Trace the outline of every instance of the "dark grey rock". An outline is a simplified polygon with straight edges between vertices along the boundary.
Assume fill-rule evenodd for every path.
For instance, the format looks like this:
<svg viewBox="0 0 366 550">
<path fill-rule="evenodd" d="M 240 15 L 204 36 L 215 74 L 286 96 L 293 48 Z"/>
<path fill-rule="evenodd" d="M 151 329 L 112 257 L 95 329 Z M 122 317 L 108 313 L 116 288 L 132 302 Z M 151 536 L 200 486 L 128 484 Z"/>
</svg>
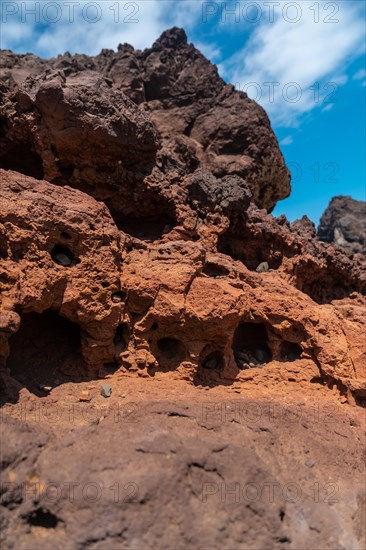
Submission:
<svg viewBox="0 0 366 550">
<path fill-rule="evenodd" d="M 360 253 L 366 255 L 366 202 L 355 200 L 348 196 L 336 196 L 330 202 L 327 208 L 321 218 L 318 230 L 318 238 L 323 241 L 337 245 L 354 253 Z"/>
<path fill-rule="evenodd" d="M 256 271 L 259 273 L 268 272 L 269 270 L 269 266 L 268 262 L 262 262 L 257 266 Z"/>
<path fill-rule="evenodd" d="M 110 385 L 104 384 L 101 388 L 101 392 L 100 392 L 103 397 L 107 398 L 111 396 L 112 392 L 112 388 Z"/>
</svg>

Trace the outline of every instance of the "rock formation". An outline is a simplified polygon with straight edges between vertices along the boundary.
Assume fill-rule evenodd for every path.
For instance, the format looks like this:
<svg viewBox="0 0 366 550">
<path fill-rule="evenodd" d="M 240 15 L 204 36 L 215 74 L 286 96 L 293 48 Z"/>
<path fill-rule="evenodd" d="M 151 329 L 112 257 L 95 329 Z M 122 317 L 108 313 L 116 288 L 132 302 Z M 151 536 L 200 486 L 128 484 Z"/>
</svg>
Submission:
<svg viewBox="0 0 366 550">
<path fill-rule="evenodd" d="M 0 287 L 1 291 L 0 346 L 2 401 L 8 449 L 1 459 L 4 472 L 4 541 L 8 548 L 48 548 L 51 534 L 53 547 L 105 549 L 110 548 L 199 547 L 362 548 L 362 515 L 366 500 L 359 488 L 361 475 L 362 408 L 366 395 L 366 351 L 364 345 L 366 270 L 363 258 L 333 246 L 323 217 L 320 243 L 314 226 L 307 217 L 292 224 L 269 213 L 278 200 L 290 194 L 289 174 L 265 112 L 244 94 L 225 84 L 214 67 L 187 41 L 183 29 L 170 29 L 145 52 L 123 45 L 92 58 L 67 54 L 47 61 L 6 51 L 0 53 Z M 246 496 L 244 508 L 232 510 L 222 495 L 205 508 L 204 491 L 220 494 L 222 484 L 274 482 L 283 488 L 295 480 L 306 492 L 305 500 L 293 501 L 288 496 L 254 503 Z M 61 493 L 52 503 L 43 488 L 75 480 L 107 490 L 115 481 L 127 494 L 114 500 L 111 492 L 94 501 L 82 494 L 73 503 Z M 250 418 L 223 421 L 220 407 L 230 407 L 240 393 L 242 407 L 253 401 L 262 421 L 253 425 Z M 318 509 L 309 497 L 313 485 L 342 478 L 340 501 L 328 503 L 328 485 Z M 269 411 L 267 425 L 262 414 L 269 402 L 283 410 L 300 403 L 302 416 L 291 429 Z M 213 427 L 201 413 L 207 406 L 216 416 Z M 24 498 L 24 489 L 42 488 L 33 500 Z M 337 411 L 333 426 L 323 423 L 333 406 Z M 113 390 L 100 394 L 100 381 L 107 380 Z M 122 422 L 124 446 L 115 434 L 120 427 L 116 418 Z M 339 461 L 327 461 L 336 443 Z M 95 419 L 84 413 L 89 405 L 99 415 Z M 310 424 L 316 406 L 318 423 Z M 352 481 L 347 471 L 358 470 Z M 347 241 L 357 240 L 348 230 Z M 46 403 L 51 416 L 42 414 Z"/>
<path fill-rule="evenodd" d="M 354 254 L 361 254 L 366 255 L 366 202 L 353 200 L 351 197 L 338 196 L 333 198 L 322 216 L 318 230 L 318 238 L 322 241 L 335 244 Z"/>
<path fill-rule="evenodd" d="M 129 45 L 120 45 L 117 52 L 103 50 L 99 56 L 93 57 L 64 55 L 46 62 L 30 55 L 16 56 L 10 52 L 3 52 L 0 64 L 0 78 L 10 89 L 17 90 L 17 85 L 25 85 L 20 97 L 10 98 L 9 111 L 3 114 L 2 125 L 4 137 L 15 148 L 27 139 L 16 130 L 21 125 L 29 137 L 28 143 L 38 168 L 28 175 L 44 177 L 53 183 L 62 184 L 65 180 L 99 198 L 106 197 L 106 185 L 130 186 L 136 171 L 143 171 L 141 166 L 153 163 L 157 145 L 151 130 L 151 123 L 146 122 L 141 111 L 146 111 L 160 133 L 161 144 L 156 162 L 156 169 L 146 186 L 161 187 L 163 178 L 166 189 L 159 191 L 164 196 L 171 197 L 177 179 L 200 168 L 210 170 L 215 176 L 238 175 L 245 179 L 258 206 L 272 209 L 278 200 L 287 197 L 290 191 L 290 177 L 265 111 L 242 92 L 238 92 L 220 78 L 215 67 L 192 45 L 188 45 L 185 33 L 182 29 L 172 29 L 162 35 L 151 48 L 144 51 L 136 51 Z M 14 149 L 7 149 L 4 144 L 0 156 L 4 165 L 14 162 Z M 130 97 L 141 109 L 133 109 L 136 117 L 127 114 L 119 119 L 116 113 L 133 108 L 122 93 Z M 104 129 L 96 127 L 97 112 L 103 115 Z M 119 141 L 123 146 L 124 156 L 119 157 L 114 145 Z M 97 177 L 104 178 L 104 185 L 98 184 Z"/>
</svg>

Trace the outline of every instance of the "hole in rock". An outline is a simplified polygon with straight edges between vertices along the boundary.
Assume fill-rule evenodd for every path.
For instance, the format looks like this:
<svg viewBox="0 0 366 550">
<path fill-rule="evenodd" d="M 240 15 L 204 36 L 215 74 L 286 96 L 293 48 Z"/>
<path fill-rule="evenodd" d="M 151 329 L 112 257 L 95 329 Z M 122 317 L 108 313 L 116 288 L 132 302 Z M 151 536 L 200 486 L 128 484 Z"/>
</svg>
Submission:
<svg viewBox="0 0 366 550">
<path fill-rule="evenodd" d="M 155 331 L 156 330 L 158 329 L 158 324 L 157 322 L 153 322 L 152 327 L 151 325 L 151 330 Z"/>
<path fill-rule="evenodd" d="M 70 240 L 71 239 L 71 235 L 67 232 L 62 232 L 61 235 L 62 238 L 66 240 Z"/>
<path fill-rule="evenodd" d="M 144 92 L 146 101 L 151 101 L 157 99 L 162 99 L 168 95 L 167 90 L 168 79 L 166 75 L 162 75 L 155 71 L 151 77 L 149 81 L 144 81 L 143 86 L 144 84 Z"/>
<path fill-rule="evenodd" d="M 9 258 L 8 257 L 8 255 L 7 246 L 8 246 L 6 237 L 2 235 L 0 235 L 0 258 L 5 259 Z"/>
<path fill-rule="evenodd" d="M 162 338 L 157 342 L 157 346 L 159 351 L 162 355 L 168 359 L 171 359 L 177 356 L 177 355 L 181 349 L 181 342 L 178 340 L 174 338 Z"/>
<path fill-rule="evenodd" d="M 202 367 L 206 369 L 218 371 L 222 371 L 223 370 L 225 366 L 225 362 L 223 353 L 220 351 L 214 351 L 204 357 L 201 363 Z"/>
<path fill-rule="evenodd" d="M 44 396 L 47 391 L 41 388 L 49 386 L 51 388 L 70 381 L 70 377 L 76 381 L 84 378 L 87 372 L 87 368 L 81 353 L 81 341 L 80 326 L 62 317 L 56 311 L 48 310 L 42 313 L 29 313 L 21 314 L 20 330 L 9 339 L 10 353 L 7 363 L 11 375 L 31 391 L 39 396 Z"/>
<path fill-rule="evenodd" d="M 366 398 L 363 396 L 355 396 L 355 401 L 357 406 L 362 408 L 366 409 Z"/>
<path fill-rule="evenodd" d="M 172 369 L 177 368 L 180 364 L 185 359 L 186 355 L 186 349 L 184 344 L 179 340 L 175 338 L 169 337 L 165 337 L 158 340 L 156 346 L 157 350 L 155 354 L 156 357 L 160 366 L 166 369 Z"/>
<path fill-rule="evenodd" d="M 112 301 L 115 303 L 117 303 L 125 301 L 127 296 L 125 292 L 119 291 L 118 292 L 114 292 L 111 297 Z"/>
<path fill-rule="evenodd" d="M 210 343 L 204 347 L 199 356 L 198 367 L 193 376 L 193 384 L 195 385 L 212 387 L 220 385 L 224 385 L 226 386 L 231 385 L 234 381 L 234 379 L 230 377 L 225 377 L 226 362 L 224 350 L 215 348 L 215 343 Z"/>
<path fill-rule="evenodd" d="M 171 216 L 163 213 L 159 215 L 155 215 L 143 217 L 137 217 L 125 216 L 122 214 L 114 215 L 112 210 L 111 212 L 112 216 L 118 228 L 133 237 L 147 241 L 153 241 L 160 240 L 164 234 L 168 233 L 175 227 L 176 223 L 175 219 Z"/>
<path fill-rule="evenodd" d="M 67 183 L 69 179 L 73 176 L 75 168 L 75 164 L 59 161 L 58 166 L 59 171 L 61 175 L 61 177 L 55 179 L 55 183 L 62 183 L 64 180 L 66 184 Z"/>
<path fill-rule="evenodd" d="M 321 376 L 315 376 L 310 379 L 310 383 L 319 384 L 325 385 L 325 381 L 323 377 Z"/>
<path fill-rule="evenodd" d="M 332 276 L 325 274 L 324 277 L 318 276 L 316 281 L 299 284 L 296 285 L 298 289 L 307 295 L 318 304 L 326 304 L 331 302 L 334 300 L 339 300 L 349 296 L 353 292 L 357 291 L 356 287 L 343 282 Z M 366 292 L 361 291 L 363 295 Z"/>
<path fill-rule="evenodd" d="M 279 515 L 281 522 L 283 522 L 285 517 L 285 512 L 284 510 L 280 510 Z"/>
<path fill-rule="evenodd" d="M 294 361 L 300 358 L 302 353 L 302 349 L 300 345 L 292 342 L 285 341 L 281 343 L 280 350 L 280 355 L 281 361 L 285 361 L 283 362 L 290 361 Z"/>
<path fill-rule="evenodd" d="M 59 521 L 57 517 L 51 512 L 43 508 L 38 508 L 38 509 L 30 513 L 27 518 L 27 521 L 30 525 L 49 529 L 53 529 L 57 526 Z"/>
<path fill-rule="evenodd" d="M 220 265 L 215 263 L 208 262 L 204 265 L 203 272 L 203 273 L 211 277 L 221 277 L 228 276 L 230 272 L 228 269 L 223 266 Z"/>
<path fill-rule="evenodd" d="M 191 133 L 195 123 L 195 118 L 192 118 L 192 119 L 187 125 L 183 132 L 187 137 L 190 137 Z"/>
<path fill-rule="evenodd" d="M 236 233 L 233 229 L 219 236 L 217 248 L 219 252 L 230 256 L 235 260 L 241 261 L 249 270 L 263 272 L 273 269 L 277 270 L 280 266 L 284 257 L 292 257 L 294 253 L 280 242 L 273 241 L 269 242 L 265 241 L 263 236 L 255 237 L 244 227 L 240 227 Z"/>
<path fill-rule="evenodd" d="M 118 371 L 120 367 L 118 363 L 116 362 L 110 362 L 108 363 L 104 363 L 104 366 L 103 364 L 105 371 L 109 374 L 113 374 Z"/>
<path fill-rule="evenodd" d="M 60 245 L 55 245 L 51 252 L 51 256 L 54 262 L 64 267 L 71 267 L 75 265 L 73 252 L 67 247 Z"/>
<path fill-rule="evenodd" d="M 30 145 L 26 143 L 15 143 L 6 140 L 6 141 L 0 144 L 0 168 L 4 168 L 6 170 L 12 170 L 21 173 L 39 180 L 43 179 L 44 175 L 42 159 L 38 154 L 32 151 Z"/>
<path fill-rule="evenodd" d="M 246 322 L 239 324 L 235 332 L 233 342 L 233 349 L 234 355 L 237 365 L 240 369 L 252 368 L 271 361 L 272 355 L 268 345 L 268 336 L 266 328 L 263 323 L 251 323 Z"/>
<path fill-rule="evenodd" d="M 123 323 L 116 328 L 115 335 L 113 340 L 113 344 L 117 347 L 117 352 L 118 354 L 126 350 L 126 349 L 128 345 L 129 337 L 129 328 L 127 324 Z"/>
</svg>

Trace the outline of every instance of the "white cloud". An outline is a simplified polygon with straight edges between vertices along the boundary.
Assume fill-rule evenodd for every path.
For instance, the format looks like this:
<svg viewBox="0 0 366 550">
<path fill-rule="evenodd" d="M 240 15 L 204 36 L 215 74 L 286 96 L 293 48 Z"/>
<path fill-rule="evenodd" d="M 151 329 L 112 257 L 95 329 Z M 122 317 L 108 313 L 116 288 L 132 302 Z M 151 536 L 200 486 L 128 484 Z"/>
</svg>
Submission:
<svg viewBox="0 0 366 550">
<path fill-rule="evenodd" d="M 9 21 L 5 23 L 0 19 L 0 49 L 13 49 L 18 47 L 22 44 L 29 44 L 27 51 L 31 51 L 30 41 L 32 40 L 33 30 L 31 25 L 28 26 L 20 21 Z"/>
<path fill-rule="evenodd" d="M 221 59 L 221 53 L 220 49 L 216 46 L 211 44 L 208 44 L 201 42 L 195 40 L 194 43 L 195 46 L 206 58 L 215 63 L 219 60 Z"/>
<path fill-rule="evenodd" d="M 353 76 L 353 80 L 363 80 L 366 76 L 366 70 L 364 69 L 359 69 Z"/>
<path fill-rule="evenodd" d="M 282 141 L 281 139 L 280 145 L 286 146 L 287 145 L 291 145 L 293 142 L 294 141 L 292 136 L 290 135 L 288 136 L 286 136 Z"/>
<path fill-rule="evenodd" d="M 66 51 L 96 55 L 104 48 L 116 49 L 118 44 L 127 42 L 138 48 L 150 47 L 163 31 L 174 25 L 189 28 L 201 18 L 201 0 L 168 2 L 157 0 L 140 0 L 126 1 L 106 0 L 91 2 L 87 0 L 68 1 L 58 0 L 42 5 L 42 2 L 24 1 L 6 2 L 18 9 L 16 14 L 5 12 L 4 4 L 0 5 L 2 9 L 1 48 L 14 50 L 20 53 L 30 51 L 47 58 L 57 55 Z M 26 9 L 34 9 L 35 3 L 40 7 L 36 16 L 26 13 Z M 213 47 L 206 50 L 217 56 L 218 50 Z M 46 12 L 44 5 L 53 5 Z M 58 17 L 58 22 L 50 22 Z M 58 10 L 53 6 L 58 5 Z"/>
<path fill-rule="evenodd" d="M 315 16 L 311 2 L 294 2 L 299 8 L 297 23 L 291 23 L 284 18 L 282 11 L 284 3 L 277 7 L 274 21 L 263 18 L 252 33 L 246 45 L 225 64 L 225 76 L 234 84 L 239 83 L 240 89 L 246 91 L 248 83 L 254 83 L 248 90 L 248 95 L 262 104 L 277 125 L 296 126 L 301 115 L 336 97 L 337 87 L 345 82 L 348 77 L 338 71 L 344 70 L 348 60 L 358 56 L 363 48 L 363 21 L 359 13 L 359 3 L 351 1 L 338 3 L 320 2 L 319 22 L 314 22 Z M 339 7 L 339 13 L 332 15 L 329 10 L 331 3 Z M 295 12 L 288 12 L 287 19 L 297 17 Z M 339 21 L 332 23 L 327 21 L 325 17 Z"/>
<path fill-rule="evenodd" d="M 342 75 L 336 76 L 332 76 L 331 81 L 336 84 L 340 86 L 346 84 L 349 80 L 349 79 L 348 75 L 344 74 Z"/>
<path fill-rule="evenodd" d="M 326 112 L 332 110 L 335 104 L 334 103 L 330 103 L 326 105 L 322 110 L 322 112 Z"/>
</svg>

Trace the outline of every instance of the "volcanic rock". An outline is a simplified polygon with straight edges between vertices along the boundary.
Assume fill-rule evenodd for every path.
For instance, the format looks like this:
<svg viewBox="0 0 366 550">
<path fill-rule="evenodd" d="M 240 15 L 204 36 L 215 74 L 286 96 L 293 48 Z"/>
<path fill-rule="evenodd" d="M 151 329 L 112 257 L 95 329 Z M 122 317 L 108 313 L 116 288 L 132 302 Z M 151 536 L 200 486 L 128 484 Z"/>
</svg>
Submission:
<svg viewBox="0 0 366 550">
<path fill-rule="evenodd" d="M 249 342 L 236 348 L 236 331 L 244 324 L 268 348 L 274 360 L 280 360 L 280 349 L 284 342 L 293 342 L 314 359 L 322 375 L 338 380 L 346 385 L 362 371 L 361 362 L 350 360 L 348 350 L 362 329 L 354 325 L 354 336 L 349 343 L 345 337 L 335 308 L 322 309 L 307 294 L 318 296 L 318 289 L 329 284 L 328 292 L 337 292 L 333 282 L 340 281 L 342 295 L 350 294 L 353 275 L 355 287 L 363 284 L 341 255 L 338 260 L 319 243 L 315 243 L 313 252 L 307 250 L 308 244 L 267 214 L 262 214 L 253 207 L 244 228 L 243 247 L 256 244 L 251 231 L 266 235 L 267 243 L 278 244 L 286 253 L 280 268 L 269 273 L 258 273 L 245 266 L 246 259 L 235 261 L 228 255 L 207 252 L 202 243 L 167 239 L 158 243 L 133 240 L 116 227 L 105 205 L 70 187 L 60 187 L 13 172 L 0 170 L 2 214 L 0 218 L 4 257 L 1 261 L 2 308 L 5 313 L 3 332 L 3 360 L 10 354 L 6 338 L 14 331 L 13 314 L 35 317 L 18 332 L 24 343 L 20 350 L 15 344 L 10 352 L 11 364 L 24 363 L 30 351 L 25 344 L 43 315 L 55 312 L 81 329 L 74 349 L 82 352 L 73 367 L 75 376 L 83 372 L 97 372 L 104 364 L 116 361 L 128 370 L 143 369 L 147 372 L 176 369 L 193 382 L 200 377 L 206 378 L 206 367 L 215 361 L 220 367 L 213 376 L 217 380 L 233 379 L 241 375 L 234 358 L 234 351 L 245 351 Z M 66 267 L 53 260 L 52 253 L 55 247 L 66 245 L 75 258 L 74 265 Z M 324 282 L 311 282 L 309 265 L 324 271 Z M 51 332 L 39 335 L 39 346 L 44 346 L 47 339 L 52 339 Z M 59 364 L 59 370 L 67 372 L 71 365 Z M 263 237 L 261 252 L 267 250 Z M 115 302 L 116 293 L 122 299 Z"/>
<path fill-rule="evenodd" d="M 152 47 L 142 52 L 125 44 L 94 57 L 65 54 L 49 60 L 0 52 L 0 354 L 1 428 L 5 435 L 1 456 L 2 545 L 6 548 L 89 548 L 96 550 L 135 548 L 352 548 L 360 550 L 365 546 L 364 515 L 366 499 L 362 486 L 365 472 L 362 460 L 366 390 L 366 351 L 364 346 L 366 261 L 362 254 L 353 254 L 334 243 L 335 229 L 323 230 L 328 242 L 318 241 L 314 225 L 307 217 L 290 224 L 284 216 L 275 219 L 268 211 L 290 192 L 288 171 L 264 110 L 225 82 L 214 67 L 187 40 L 183 30 L 174 28 L 164 33 Z M 357 252 L 364 245 L 348 221 L 353 204 L 348 202 L 335 226 Z M 107 400 L 97 391 L 91 401 L 80 402 L 80 387 L 99 388 L 103 379 L 114 392 Z M 53 389 L 49 393 L 39 392 L 40 385 Z"/>
<path fill-rule="evenodd" d="M 135 548 L 239 548 L 319 548 L 330 550 L 338 547 L 362 549 L 365 532 L 362 460 L 362 427 L 355 425 L 355 415 L 342 416 L 334 405 L 320 410 L 320 416 L 315 416 L 313 407 L 270 403 L 271 409 L 263 409 L 263 401 L 238 399 L 216 403 L 206 401 L 190 403 L 139 403 L 132 418 L 112 410 L 103 423 L 80 427 L 57 438 L 46 423 L 27 422 L 5 417 L 3 424 L 4 439 L 7 443 L 2 459 L 3 465 L 1 505 L 3 509 L 2 534 L 6 547 L 19 549 L 60 547 L 75 548 L 89 546 L 96 550 Z M 16 460 L 21 451 L 23 460 Z"/>
<path fill-rule="evenodd" d="M 143 111 L 147 112 L 158 130 L 162 143 L 157 155 L 157 169 L 172 178 L 180 177 L 199 168 L 207 169 L 217 176 L 238 175 L 248 183 L 255 204 L 269 210 L 290 193 L 290 177 L 265 111 L 242 92 L 237 91 L 221 79 L 216 68 L 192 45 L 188 43 L 183 29 L 173 28 L 163 34 L 150 49 L 136 51 L 129 45 L 121 45 L 117 52 L 109 51 L 92 58 L 66 55 L 46 61 L 30 56 L 17 56 L 7 51 L 0 54 L 0 79 L 12 90 L 20 88 L 21 92 L 10 97 L 9 113 L 4 113 L 3 134 L 7 147 L 0 149 L 0 165 L 22 171 L 21 167 L 9 166 L 9 157 L 14 157 L 14 150 L 29 148 L 38 156 L 38 174 L 55 183 L 74 185 L 102 199 L 108 185 L 123 186 L 126 180 L 133 186 L 137 164 L 145 174 L 158 146 Z M 132 110 L 124 93 L 142 108 Z M 105 182 L 103 188 L 94 189 L 102 178 Z M 26 126 L 22 131 L 16 129 L 19 125 Z M 118 171 L 118 160 L 123 164 Z M 129 109 L 131 116 L 123 115 Z"/>
<path fill-rule="evenodd" d="M 321 218 L 318 230 L 318 236 L 321 241 L 335 244 L 347 250 L 352 253 L 359 253 L 366 256 L 366 202 L 353 200 L 351 197 L 337 196 L 332 199 Z"/>
<path fill-rule="evenodd" d="M 110 397 L 112 393 L 112 389 L 110 385 L 105 384 L 101 386 L 101 390 L 100 392 L 102 396 L 106 398 Z"/>
</svg>

